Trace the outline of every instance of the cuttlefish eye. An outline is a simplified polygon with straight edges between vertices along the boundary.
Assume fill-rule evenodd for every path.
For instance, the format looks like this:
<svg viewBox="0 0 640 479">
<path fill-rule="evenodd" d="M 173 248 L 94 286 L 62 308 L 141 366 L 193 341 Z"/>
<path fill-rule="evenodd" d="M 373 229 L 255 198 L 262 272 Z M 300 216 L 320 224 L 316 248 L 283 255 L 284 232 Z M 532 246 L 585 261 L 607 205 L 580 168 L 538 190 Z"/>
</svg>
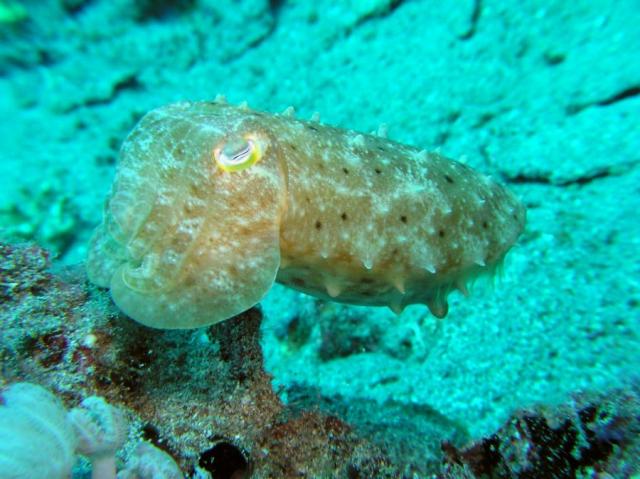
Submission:
<svg viewBox="0 0 640 479">
<path fill-rule="evenodd" d="M 258 143 L 251 138 L 237 137 L 228 139 L 214 150 L 214 155 L 216 162 L 222 170 L 232 172 L 242 170 L 251 166 L 261 159 L 262 153 Z"/>
</svg>

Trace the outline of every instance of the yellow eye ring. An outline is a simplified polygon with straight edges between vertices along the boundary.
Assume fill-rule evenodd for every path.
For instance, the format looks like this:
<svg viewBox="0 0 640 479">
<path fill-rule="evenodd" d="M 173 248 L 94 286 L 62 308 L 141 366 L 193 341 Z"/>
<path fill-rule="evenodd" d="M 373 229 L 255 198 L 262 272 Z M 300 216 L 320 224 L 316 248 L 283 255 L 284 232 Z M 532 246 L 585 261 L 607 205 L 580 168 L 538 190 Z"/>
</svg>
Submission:
<svg viewBox="0 0 640 479">
<path fill-rule="evenodd" d="M 216 162 L 221 169 L 228 172 L 235 172 L 243 170 L 250 167 L 259 161 L 262 157 L 262 153 L 259 142 L 253 139 L 240 137 L 228 139 L 214 150 L 214 157 Z"/>
</svg>

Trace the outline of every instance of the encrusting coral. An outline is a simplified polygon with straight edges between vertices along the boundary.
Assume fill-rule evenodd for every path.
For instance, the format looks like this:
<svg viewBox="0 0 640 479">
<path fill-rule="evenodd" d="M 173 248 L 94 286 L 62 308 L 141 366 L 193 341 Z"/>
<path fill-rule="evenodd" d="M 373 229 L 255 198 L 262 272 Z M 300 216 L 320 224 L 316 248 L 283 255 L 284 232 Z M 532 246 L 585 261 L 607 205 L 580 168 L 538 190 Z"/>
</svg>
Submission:
<svg viewBox="0 0 640 479">
<path fill-rule="evenodd" d="M 465 292 L 467 282 L 482 274 L 492 273 L 525 227 L 525 209 L 512 193 L 487 177 L 443 156 L 387 140 L 383 129 L 379 135 L 367 135 L 293 118 L 292 108 L 281 115 L 270 115 L 220 101 L 172 104 L 148 113 L 125 140 L 113 189 L 103 219 L 92 240 L 87 265 L 90 280 L 110 289 L 115 303 L 130 317 L 148 326 L 163 328 L 191 328 L 215 323 L 247 310 L 261 299 L 276 281 L 319 297 L 352 304 L 385 305 L 398 312 L 409 304 L 424 303 L 438 318 L 447 315 L 447 295 L 455 288 Z"/>
</svg>

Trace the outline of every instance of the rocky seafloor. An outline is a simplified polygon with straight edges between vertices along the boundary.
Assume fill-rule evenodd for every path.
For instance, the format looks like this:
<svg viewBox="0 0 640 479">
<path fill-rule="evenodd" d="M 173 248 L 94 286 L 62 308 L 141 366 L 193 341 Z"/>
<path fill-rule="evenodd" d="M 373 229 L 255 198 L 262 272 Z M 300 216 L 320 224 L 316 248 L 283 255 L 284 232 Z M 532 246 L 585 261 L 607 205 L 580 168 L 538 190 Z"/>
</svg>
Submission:
<svg viewBox="0 0 640 479">
<path fill-rule="evenodd" d="M 188 477 L 239 478 L 462 478 L 503 477 L 526 478 L 557 477 L 611 478 L 636 477 L 640 466 L 640 388 L 637 384 L 625 390 L 612 390 L 604 394 L 578 394 L 557 407 L 538 406 L 517 411 L 495 432 L 482 438 L 472 438 L 463 424 L 425 405 L 409 405 L 390 400 L 384 403 L 323 395 L 321 391 L 293 385 L 288 388 L 289 404 L 282 402 L 265 369 L 260 339 L 262 313 L 259 307 L 210 328 L 188 331 L 159 331 L 140 326 L 115 310 L 106 292 L 89 285 L 81 268 L 67 268 L 51 274 L 48 253 L 37 246 L 0 244 L 0 305 L 2 383 L 35 382 L 56 393 L 71 407 L 86 397 L 99 395 L 125 412 L 131 425 L 127 441 L 119 456 L 121 464 L 141 439 L 168 453 Z M 79 478 L 87 470 L 80 465 L 76 469 Z M 0 471 L 0 477 L 13 477 L 9 471 Z M 35 470 L 32 477 L 42 477 Z"/>
</svg>

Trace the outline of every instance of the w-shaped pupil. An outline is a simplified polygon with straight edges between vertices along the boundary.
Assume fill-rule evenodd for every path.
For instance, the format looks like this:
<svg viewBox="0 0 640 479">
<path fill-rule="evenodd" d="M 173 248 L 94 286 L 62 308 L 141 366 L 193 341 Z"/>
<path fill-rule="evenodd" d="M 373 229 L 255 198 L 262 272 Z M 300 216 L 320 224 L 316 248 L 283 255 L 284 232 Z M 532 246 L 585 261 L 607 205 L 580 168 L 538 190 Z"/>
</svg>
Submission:
<svg viewBox="0 0 640 479">
<path fill-rule="evenodd" d="M 226 163 L 231 164 L 237 164 L 242 162 L 247 159 L 250 154 L 252 149 L 252 145 L 251 141 L 240 140 L 242 141 L 233 141 L 229 143 L 223 148 L 222 155 Z"/>
</svg>

